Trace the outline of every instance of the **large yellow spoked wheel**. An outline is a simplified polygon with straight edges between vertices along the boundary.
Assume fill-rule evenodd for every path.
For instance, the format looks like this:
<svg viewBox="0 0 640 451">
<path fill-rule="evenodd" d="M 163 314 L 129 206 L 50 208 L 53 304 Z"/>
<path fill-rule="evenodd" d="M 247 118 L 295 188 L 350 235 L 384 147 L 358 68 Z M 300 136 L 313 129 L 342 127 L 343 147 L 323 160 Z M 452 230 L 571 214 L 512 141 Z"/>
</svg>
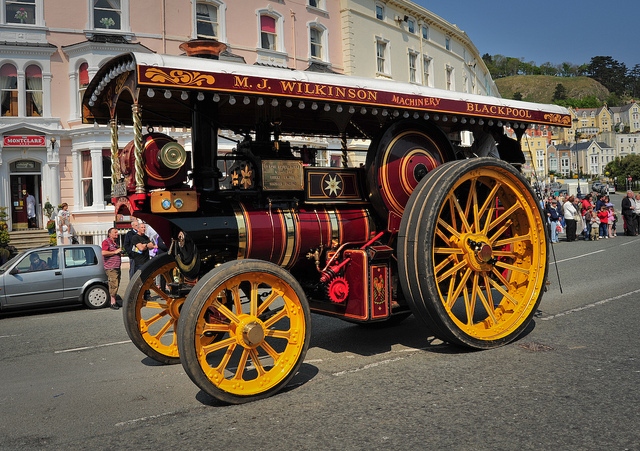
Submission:
<svg viewBox="0 0 640 451">
<path fill-rule="evenodd" d="M 299 369 L 308 348 L 310 337 L 310 310 L 304 293 L 298 282 L 287 271 L 272 263 L 256 260 L 242 260 L 225 263 L 206 274 L 196 285 L 187 297 L 178 325 L 178 344 L 183 367 L 194 383 L 206 393 L 224 402 L 238 404 L 268 397 L 282 389 Z M 207 343 L 205 338 L 217 335 L 217 340 Z"/>
<path fill-rule="evenodd" d="M 548 269 L 547 256 L 548 250 L 545 223 L 536 197 L 526 180 L 509 164 L 493 158 L 477 158 L 443 164 L 431 172 L 423 179 L 410 198 L 401 222 L 398 245 L 399 275 L 403 291 L 414 314 L 426 322 L 436 336 L 451 343 L 478 349 L 492 348 L 512 341 L 527 327 L 541 300 Z"/>
<path fill-rule="evenodd" d="M 135 273 L 127 288 L 123 305 L 123 313 L 125 328 L 130 338 L 136 347 L 149 357 L 159 362 L 167 364 L 176 364 L 180 362 L 176 331 L 177 322 L 185 297 L 184 292 L 172 297 L 167 290 L 158 286 L 156 281 L 164 280 L 164 286 L 168 287 L 171 282 L 181 282 L 176 262 L 169 254 L 160 254 L 152 259 Z M 144 299 L 147 291 L 149 292 L 148 300 Z"/>
</svg>

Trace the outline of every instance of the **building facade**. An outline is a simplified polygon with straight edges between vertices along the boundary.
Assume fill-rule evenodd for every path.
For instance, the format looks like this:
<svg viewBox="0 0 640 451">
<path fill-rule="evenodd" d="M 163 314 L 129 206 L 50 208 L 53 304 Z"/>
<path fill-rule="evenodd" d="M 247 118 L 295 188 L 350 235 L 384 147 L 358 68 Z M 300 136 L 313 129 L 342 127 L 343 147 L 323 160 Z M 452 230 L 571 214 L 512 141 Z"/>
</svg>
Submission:
<svg viewBox="0 0 640 451">
<path fill-rule="evenodd" d="M 350 75 L 391 79 L 447 90 L 500 97 L 498 91 L 477 49 L 464 31 L 429 11 L 409 1 L 400 0 L 377 1 L 373 0 L 341 0 L 343 40 L 344 72 Z"/>
<path fill-rule="evenodd" d="M 108 59 L 125 52 L 150 52 L 181 54 L 180 43 L 197 38 L 215 39 L 228 45 L 221 58 L 249 64 L 266 65 L 300 70 L 329 71 L 357 76 L 390 78 L 439 88 L 479 94 L 499 95 L 476 48 L 462 30 L 407 0 L 374 1 L 356 0 L 303 0 L 296 2 L 253 0 L 61 0 L 0 0 L 0 98 L 1 102 L 0 143 L 0 206 L 7 206 L 9 228 L 13 230 L 27 227 L 24 191 L 30 191 L 36 198 L 39 228 L 45 225 L 43 207 L 46 201 L 56 206 L 64 202 L 68 203 L 76 233 L 84 243 L 100 242 L 113 222 L 114 213 L 111 198 L 110 134 L 107 127 L 82 123 L 81 99 L 90 80 Z M 341 143 L 320 140 L 312 144 L 327 150 L 317 157 L 320 164 L 340 164 Z M 189 129 L 156 130 L 173 136 L 189 151 L 191 147 Z M 119 128 L 118 145 L 122 149 L 134 136 L 129 126 Z M 364 162 L 363 153 L 350 152 L 350 166 Z M 234 142 L 224 137 L 220 139 L 220 150 L 233 149 Z M 351 150 L 367 150 L 368 141 L 349 143 Z M 291 137 L 306 145 L 311 137 Z"/>
</svg>

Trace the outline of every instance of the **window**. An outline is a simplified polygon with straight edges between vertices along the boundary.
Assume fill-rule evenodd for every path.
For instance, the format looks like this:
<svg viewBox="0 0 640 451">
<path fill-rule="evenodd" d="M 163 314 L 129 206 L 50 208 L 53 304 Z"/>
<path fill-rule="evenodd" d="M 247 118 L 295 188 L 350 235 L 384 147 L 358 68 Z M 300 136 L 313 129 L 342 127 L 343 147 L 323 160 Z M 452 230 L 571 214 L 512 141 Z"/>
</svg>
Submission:
<svg viewBox="0 0 640 451">
<path fill-rule="evenodd" d="M 5 13 L 6 23 L 32 24 L 36 24 L 36 0 L 6 0 L 5 5 Z"/>
<path fill-rule="evenodd" d="M 315 8 L 324 10 L 324 0 L 309 0 L 308 3 L 309 6 Z"/>
<path fill-rule="evenodd" d="M 42 74 L 41 68 L 35 65 L 31 65 L 26 68 L 25 74 L 26 76 L 26 116 L 38 117 L 42 116 L 43 97 Z"/>
<path fill-rule="evenodd" d="M 377 41 L 376 44 L 377 68 L 377 72 L 383 74 L 387 74 L 388 63 L 387 52 L 387 43 L 383 41 Z"/>
<path fill-rule="evenodd" d="M 417 54 L 410 52 L 409 55 L 409 81 L 413 83 L 417 82 L 416 72 L 416 68 Z"/>
<path fill-rule="evenodd" d="M 453 69 L 451 66 L 447 66 L 446 69 L 445 73 L 446 79 L 446 89 L 449 90 L 453 90 L 455 89 L 453 75 Z"/>
<path fill-rule="evenodd" d="M 261 38 L 261 48 L 271 50 L 277 50 L 276 45 L 277 40 L 276 27 L 276 19 L 273 17 L 265 15 L 260 16 Z"/>
<path fill-rule="evenodd" d="M 196 20 L 197 36 L 207 38 L 219 38 L 218 25 L 218 7 L 210 4 L 200 2 L 196 4 Z"/>
<path fill-rule="evenodd" d="M 422 38 L 426 40 L 430 39 L 429 38 L 429 30 L 428 26 L 424 25 L 423 24 L 421 34 L 422 32 Z"/>
<path fill-rule="evenodd" d="M 431 63 L 432 59 L 429 57 L 425 55 L 424 57 L 423 55 L 423 73 L 422 84 L 426 86 L 432 86 L 432 81 L 430 77 L 431 67 Z"/>
<path fill-rule="evenodd" d="M 111 153 L 110 149 L 103 149 L 102 154 L 102 175 L 103 193 L 104 205 L 111 205 L 112 178 L 111 177 L 112 174 L 111 169 Z"/>
<path fill-rule="evenodd" d="M 407 26 L 408 32 L 413 33 L 415 33 L 415 21 L 412 19 L 408 19 L 407 22 Z"/>
<path fill-rule="evenodd" d="M 1 111 L 1 116 L 18 116 L 18 97 L 17 74 L 16 67 L 8 63 L 0 67 L 0 89 Z"/>
<path fill-rule="evenodd" d="M 446 37 L 448 38 L 445 38 L 445 46 L 446 50 L 451 50 L 451 45 L 450 38 Z"/>
<path fill-rule="evenodd" d="M 78 72 L 78 91 L 79 97 L 78 107 L 77 111 L 80 112 L 82 111 L 82 99 L 89 83 L 88 63 L 85 62 L 80 65 Z"/>
<path fill-rule="evenodd" d="M 121 5 L 121 0 L 93 0 L 93 24 L 95 29 L 110 29 L 121 30 L 122 28 L 121 16 L 122 12 Z"/>
<path fill-rule="evenodd" d="M 92 172 L 91 155 L 90 151 L 82 151 L 81 156 L 81 168 L 82 172 L 81 177 L 81 181 L 82 205 L 85 207 L 89 207 L 93 205 L 93 195 Z"/>
<path fill-rule="evenodd" d="M 380 4 L 376 4 L 376 8 L 375 12 L 376 14 L 376 18 L 379 20 L 384 20 L 384 15 L 385 11 L 384 10 L 384 6 Z"/>
<path fill-rule="evenodd" d="M 322 40 L 323 40 L 323 31 L 317 27 L 312 26 L 309 31 L 310 35 L 310 54 L 312 58 L 324 59 Z"/>
</svg>

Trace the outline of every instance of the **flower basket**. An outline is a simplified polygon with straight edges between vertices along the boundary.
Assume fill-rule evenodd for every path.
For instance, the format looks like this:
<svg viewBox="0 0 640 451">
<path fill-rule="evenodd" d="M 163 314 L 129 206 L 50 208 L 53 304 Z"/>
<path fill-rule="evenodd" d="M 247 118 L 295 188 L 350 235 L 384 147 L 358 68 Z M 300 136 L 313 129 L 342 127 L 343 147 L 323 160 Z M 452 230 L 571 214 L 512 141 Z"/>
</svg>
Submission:
<svg viewBox="0 0 640 451">
<path fill-rule="evenodd" d="M 55 221 L 51 220 L 49 220 L 46 225 L 47 230 L 50 235 L 54 235 L 55 233 Z"/>
</svg>

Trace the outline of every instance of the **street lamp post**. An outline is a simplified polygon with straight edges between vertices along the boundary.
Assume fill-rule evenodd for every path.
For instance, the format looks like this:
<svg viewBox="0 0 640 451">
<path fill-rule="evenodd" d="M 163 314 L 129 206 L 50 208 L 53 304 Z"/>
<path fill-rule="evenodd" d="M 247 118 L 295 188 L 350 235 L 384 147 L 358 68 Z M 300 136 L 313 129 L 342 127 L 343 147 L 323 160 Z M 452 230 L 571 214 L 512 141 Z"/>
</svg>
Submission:
<svg viewBox="0 0 640 451">
<path fill-rule="evenodd" d="M 578 131 L 577 129 L 578 125 L 578 121 L 577 117 L 573 119 L 574 129 L 575 148 L 574 152 L 576 160 L 576 167 L 578 175 L 577 193 L 577 197 L 580 198 L 581 197 L 580 178 L 580 164 L 578 160 Z"/>
</svg>

